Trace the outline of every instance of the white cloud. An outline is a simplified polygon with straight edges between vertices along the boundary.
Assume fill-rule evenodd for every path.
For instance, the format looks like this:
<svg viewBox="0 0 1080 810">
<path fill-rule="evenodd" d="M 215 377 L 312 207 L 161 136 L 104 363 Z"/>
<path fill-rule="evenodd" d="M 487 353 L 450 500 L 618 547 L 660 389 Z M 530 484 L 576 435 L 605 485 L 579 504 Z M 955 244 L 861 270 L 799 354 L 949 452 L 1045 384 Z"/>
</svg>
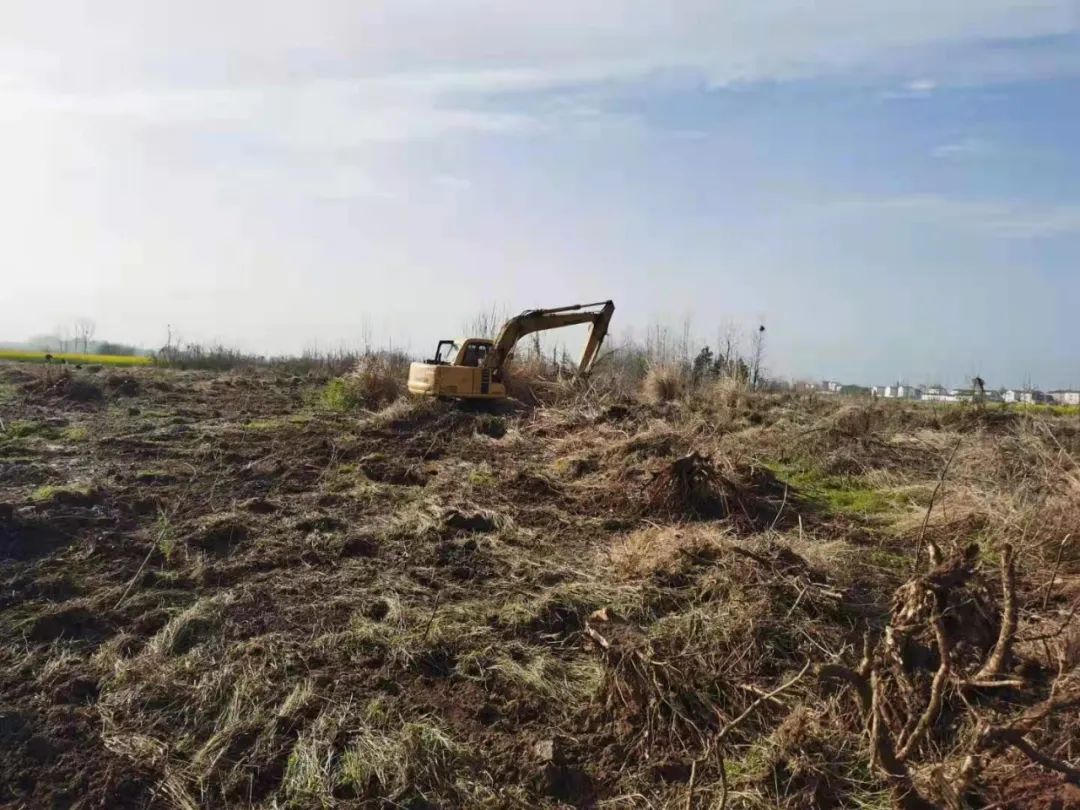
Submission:
<svg viewBox="0 0 1080 810">
<path fill-rule="evenodd" d="M 843 216 L 866 217 L 878 217 L 883 215 L 892 221 L 905 220 L 925 226 L 941 227 L 973 233 L 992 238 L 1024 240 L 1080 234 L 1080 205 L 1035 204 L 955 199 L 933 194 L 924 194 L 871 199 L 846 200 L 831 206 L 833 211 Z"/>
<path fill-rule="evenodd" d="M 901 88 L 886 90 L 880 93 L 880 98 L 888 100 L 905 100 L 926 98 L 932 95 L 939 85 L 937 81 L 930 79 L 917 79 L 906 82 Z"/>
<path fill-rule="evenodd" d="M 967 137 L 954 142 L 943 143 L 934 147 L 930 152 L 933 157 L 945 159 L 964 159 L 986 157 L 994 154 L 997 150 L 991 142 L 975 137 Z"/>
<path fill-rule="evenodd" d="M 494 5 L 477 0 L 431 3 L 424 0 L 326 0 L 301 6 L 285 0 L 191 0 L 183 4 L 137 0 L 44 4 L 31 0 L 9 0 L 0 10 L 0 115 L 17 119 L 53 112 L 69 127 L 106 119 L 156 127 L 235 124 L 268 139 L 303 147 L 332 148 L 367 142 L 430 138 L 453 132 L 520 133 L 546 128 L 601 135 L 632 131 L 638 123 L 629 116 L 530 106 L 528 95 L 666 76 L 713 85 L 819 76 L 879 77 L 880 82 L 915 75 L 884 95 L 889 98 L 923 98 L 945 83 L 977 80 L 981 66 L 996 79 L 1021 76 L 1028 70 L 1080 70 L 1080 58 L 1061 54 L 1047 65 L 1030 53 L 1012 53 L 1001 44 L 1076 32 L 1073 0 L 915 0 L 903 3 L 842 0 L 819 5 L 793 0 L 721 5 L 710 0 L 596 0 L 592 2 L 509 0 Z M 925 76 L 929 62 L 943 72 L 941 78 Z M 970 50 L 993 39 L 993 48 Z"/>
<path fill-rule="evenodd" d="M 512 196 L 515 178 L 478 177 L 478 189 L 459 178 L 486 160 L 512 170 L 523 151 L 479 152 L 467 138 L 591 138 L 603 144 L 649 135 L 630 100 L 638 93 L 812 78 L 833 79 L 923 96 L 963 84 L 1080 73 L 1080 50 L 1053 39 L 1076 32 L 1075 0 L 769 0 L 730 4 L 707 0 L 499 0 L 227 0 L 6 0 L 0 4 L 0 204 L 0 266 L 21 268 L 7 294 L 43 303 L 11 313 L 10 330 L 43 316 L 56 289 L 114 312 L 120 330 L 134 318 L 159 319 L 175 305 L 173 291 L 191 290 L 190 318 L 216 324 L 217 314 L 200 315 L 209 289 L 236 288 L 230 301 L 255 329 L 275 295 L 283 322 L 300 308 L 298 289 L 311 296 L 314 322 L 331 299 L 351 314 L 340 288 L 351 280 L 373 309 L 408 302 L 422 272 L 436 279 L 504 265 L 508 255 L 550 262 L 553 252 L 594 244 L 596 233 L 608 227 L 611 251 L 637 236 L 619 226 L 618 204 L 567 213 L 551 239 L 537 235 L 530 192 Z M 1026 238 L 1076 230 L 1076 211 L 954 205 L 925 200 L 881 209 Z M 684 121 L 673 121 L 666 142 L 705 134 Z M 479 225 L 473 210 L 491 199 L 510 200 Z M 159 314 L 139 314 L 134 302 L 161 293 Z M 585 280 L 596 263 L 591 256 L 573 269 Z M 567 178 L 553 176 L 542 190 L 558 188 Z M 556 165 L 563 151 L 553 148 L 544 156 Z M 516 216 L 520 234 L 506 235 Z"/>
<path fill-rule="evenodd" d="M 553 77 L 600 77 L 668 66 L 699 66 L 717 82 L 781 76 L 842 63 L 876 61 L 887 51 L 962 41 L 1043 37 L 1075 30 L 1075 4 L 1070 0 L 911 0 L 907 2 L 848 0 L 809 4 L 799 0 L 728 4 L 705 0 L 593 0 L 587 4 L 569 0 L 508 0 L 495 4 L 481 0 L 458 0 L 436 3 L 425 0 L 326 0 L 301 5 L 285 0 L 190 0 L 182 5 L 161 0 L 109 0 L 43 4 L 34 0 L 7 0 L 0 15 L 0 44 L 19 49 L 21 64 L 33 53 L 44 71 L 62 79 L 75 61 L 83 64 L 83 78 L 120 77 L 135 67 L 142 73 L 230 74 L 243 83 L 255 75 L 281 77 L 303 74 L 312 63 L 358 75 L 378 76 L 417 73 L 446 77 L 461 72 L 475 80 L 534 83 Z"/>
</svg>

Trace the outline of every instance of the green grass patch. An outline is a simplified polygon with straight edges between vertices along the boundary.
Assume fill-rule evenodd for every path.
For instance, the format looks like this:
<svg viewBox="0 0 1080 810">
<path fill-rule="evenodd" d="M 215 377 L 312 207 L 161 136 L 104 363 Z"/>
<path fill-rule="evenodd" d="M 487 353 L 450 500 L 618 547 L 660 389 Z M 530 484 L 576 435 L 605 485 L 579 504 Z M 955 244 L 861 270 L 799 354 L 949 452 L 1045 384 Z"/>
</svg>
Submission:
<svg viewBox="0 0 1080 810">
<path fill-rule="evenodd" d="M 43 424 L 31 421 L 23 420 L 17 420 L 7 424 L 4 438 L 24 438 L 39 437 L 46 438 L 54 438 L 56 434 L 53 429 Z"/>
<path fill-rule="evenodd" d="M 153 361 L 151 357 L 132 355 L 104 355 L 73 353 L 52 353 L 52 362 L 64 361 L 73 364 L 93 364 L 115 366 L 141 366 L 150 365 Z M 10 350 L 0 350 L 0 360 L 6 360 L 16 362 L 47 362 L 46 358 L 49 353 L 38 351 Z"/>
<path fill-rule="evenodd" d="M 467 477 L 469 483 L 475 487 L 489 488 L 495 486 L 497 482 L 494 474 L 490 467 L 484 465 L 470 470 Z"/>
<path fill-rule="evenodd" d="M 859 550 L 859 560 L 867 565 L 895 572 L 904 573 L 910 571 L 912 563 L 912 558 L 882 548 L 863 548 Z"/>
<path fill-rule="evenodd" d="M 71 484 L 69 485 L 45 485 L 34 490 L 30 496 L 30 500 L 35 503 L 42 504 L 63 501 L 91 501 L 97 496 L 97 490 L 89 484 Z"/>
<path fill-rule="evenodd" d="M 895 511 L 905 503 L 905 496 L 898 491 L 877 489 L 869 486 L 859 476 L 835 476 L 825 474 L 813 466 L 793 465 L 772 465 L 772 469 L 779 479 L 793 487 L 804 497 L 831 512 L 871 516 L 880 515 Z"/>
<path fill-rule="evenodd" d="M 264 419 L 260 420 L 253 420 L 245 424 L 245 429 L 255 431 L 273 431 L 281 428 L 285 425 L 282 421 L 274 419 Z"/>
<path fill-rule="evenodd" d="M 72 442 L 81 442 L 86 441 L 89 437 L 89 431 L 86 427 L 80 426 L 69 426 L 61 431 L 60 438 Z"/>
<path fill-rule="evenodd" d="M 1048 404 L 1031 404 L 1021 403 L 1010 406 L 1020 413 L 1045 414 L 1060 416 L 1080 416 L 1080 405 Z"/>
<path fill-rule="evenodd" d="M 157 468 L 150 468 L 137 471 L 134 476 L 135 481 L 147 483 L 168 481 L 174 479 L 175 475 L 163 469 Z"/>
<path fill-rule="evenodd" d="M 360 407 L 361 403 L 351 386 L 343 378 L 336 378 L 327 383 L 320 396 L 321 404 L 332 411 L 345 412 Z"/>
</svg>

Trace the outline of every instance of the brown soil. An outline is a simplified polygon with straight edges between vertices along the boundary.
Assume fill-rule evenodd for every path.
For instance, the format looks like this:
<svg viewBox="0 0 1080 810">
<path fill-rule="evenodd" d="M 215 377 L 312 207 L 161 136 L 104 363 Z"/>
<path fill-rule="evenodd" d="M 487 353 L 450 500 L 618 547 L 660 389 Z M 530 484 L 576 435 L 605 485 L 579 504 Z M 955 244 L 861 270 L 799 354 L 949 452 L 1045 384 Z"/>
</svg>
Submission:
<svg viewBox="0 0 1080 810">
<path fill-rule="evenodd" d="M 1057 544 L 1070 528 L 1078 433 L 1054 424 L 1039 430 L 1005 417 L 924 415 L 765 397 L 726 411 L 681 402 L 652 407 L 619 399 L 563 408 L 473 410 L 442 403 L 396 403 L 377 415 L 321 410 L 316 383 L 267 371 L 239 374 L 142 369 L 98 375 L 0 365 L 0 584 L 0 807 L 717 807 L 726 780 L 730 807 L 889 806 L 888 784 L 867 762 L 865 736 L 851 700 L 806 678 L 777 698 L 762 698 L 807 665 L 852 660 L 864 634 L 881 635 L 909 567 L 926 502 L 957 435 L 967 442 L 926 536 L 952 548 L 1022 530 L 1031 538 L 1021 585 L 1023 631 L 1030 637 L 1058 629 L 1076 590 L 1077 559 L 1067 547 L 1050 582 Z M 1074 807 L 1075 787 L 1006 750 L 963 799 L 971 806 Z M 896 494 L 887 515 L 845 511 L 776 477 L 795 461 Z M 1031 689 L 971 698 L 995 718 L 1045 698 L 1058 666 L 1047 644 L 1018 645 L 1014 665 L 1030 673 Z M 995 640 L 997 599 L 992 566 L 948 625 L 980 627 L 968 647 L 980 656 Z M 951 701 L 930 739 L 948 769 L 963 752 L 963 703 Z M 1032 738 L 1065 761 L 1080 749 L 1075 717 L 1059 718 Z M 1022 524 L 1020 508 L 1041 509 L 1041 523 Z"/>
</svg>

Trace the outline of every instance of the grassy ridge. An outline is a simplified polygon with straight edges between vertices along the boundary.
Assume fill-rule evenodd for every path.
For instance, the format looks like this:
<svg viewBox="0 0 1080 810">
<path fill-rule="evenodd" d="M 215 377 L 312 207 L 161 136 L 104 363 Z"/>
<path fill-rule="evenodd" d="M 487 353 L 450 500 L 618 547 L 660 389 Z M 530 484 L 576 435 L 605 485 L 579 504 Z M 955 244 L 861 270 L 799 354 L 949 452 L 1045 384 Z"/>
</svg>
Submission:
<svg viewBox="0 0 1080 810">
<path fill-rule="evenodd" d="M 151 357 L 131 355 L 107 355 L 72 353 L 53 353 L 52 358 L 57 361 L 62 360 L 69 363 L 94 364 L 117 366 L 133 366 L 150 365 L 152 361 Z M 0 360 L 5 360 L 17 362 L 45 362 L 47 353 L 39 351 L 15 350 L 0 350 Z"/>
</svg>

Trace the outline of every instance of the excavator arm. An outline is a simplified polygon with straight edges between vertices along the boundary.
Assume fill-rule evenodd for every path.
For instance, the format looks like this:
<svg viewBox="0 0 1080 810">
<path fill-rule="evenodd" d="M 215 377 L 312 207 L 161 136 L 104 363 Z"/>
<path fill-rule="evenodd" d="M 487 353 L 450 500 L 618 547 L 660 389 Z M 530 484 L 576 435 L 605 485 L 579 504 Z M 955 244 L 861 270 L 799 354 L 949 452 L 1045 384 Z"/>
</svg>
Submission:
<svg viewBox="0 0 1080 810">
<path fill-rule="evenodd" d="M 595 361 L 607 332 L 615 305 L 610 301 L 578 305 L 552 309 L 528 310 L 510 320 L 504 325 L 484 363 L 485 368 L 499 369 L 503 367 L 518 341 L 527 335 L 542 331 L 580 324 L 589 323 L 591 327 L 578 367 L 579 374 L 587 372 Z"/>
</svg>

